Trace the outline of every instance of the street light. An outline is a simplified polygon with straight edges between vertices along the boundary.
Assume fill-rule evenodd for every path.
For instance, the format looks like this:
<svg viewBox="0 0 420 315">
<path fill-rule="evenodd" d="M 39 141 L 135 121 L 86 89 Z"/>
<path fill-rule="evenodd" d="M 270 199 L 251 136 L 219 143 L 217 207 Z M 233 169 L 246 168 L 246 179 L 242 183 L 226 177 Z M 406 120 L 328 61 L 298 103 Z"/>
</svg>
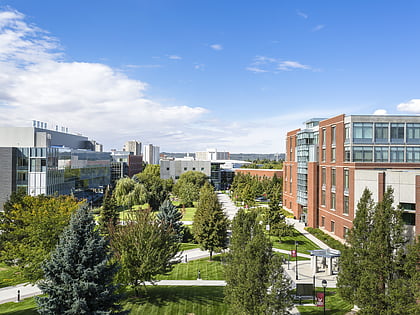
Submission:
<svg viewBox="0 0 420 315">
<path fill-rule="evenodd" d="M 296 251 L 296 280 L 298 280 L 298 257 L 297 253 L 298 245 L 298 241 L 295 241 Z"/>
<path fill-rule="evenodd" d="M 323 306 L 324 312 L 323 310 L 324 315 L 326 314 L 326 292 L 327 282 L 324 278 L 324 280 L 322 280 L 322 286 L 324 290 L 324 301 Z"/>
</svg>

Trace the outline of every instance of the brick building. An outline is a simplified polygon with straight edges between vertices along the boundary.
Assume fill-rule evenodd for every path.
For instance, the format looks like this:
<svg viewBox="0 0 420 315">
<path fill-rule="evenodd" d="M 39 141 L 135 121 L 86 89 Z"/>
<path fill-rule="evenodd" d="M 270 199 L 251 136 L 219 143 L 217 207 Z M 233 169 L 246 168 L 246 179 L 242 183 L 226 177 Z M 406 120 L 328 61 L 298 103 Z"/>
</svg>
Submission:
<svg viewBox="0 0 420 315">
<path fill-rule="evenodd" d="M 375 201 L 379 201 L 388 186 L 394 188 L 394 206 L 399 206 L 404 210 L 403 215 L 408 235 L 420 235 L 420 116 L 362 115 L 343 115 L 327 119 L 315 118 L 307 121 L 304 129 L 296 129 L 287 133 L 286 146 L 286 159 L 283 166 L 284 174 L 283 206 L 292 211 L 296 217 L 302 219 L 311 227 L 321 227 L 343 239 L 352 225 L 358 201 L 366 187 L 370 189 Z"/>
</svg>

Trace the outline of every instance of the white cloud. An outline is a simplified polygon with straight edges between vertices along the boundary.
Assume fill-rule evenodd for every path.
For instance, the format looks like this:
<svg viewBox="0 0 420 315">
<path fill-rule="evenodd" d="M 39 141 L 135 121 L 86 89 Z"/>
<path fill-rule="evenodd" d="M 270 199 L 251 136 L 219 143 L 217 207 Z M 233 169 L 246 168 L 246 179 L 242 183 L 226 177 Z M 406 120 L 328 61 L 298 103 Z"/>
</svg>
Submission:
<svg viewBox="0 0 420 315">
<path fill-rule="evenodd" d="M 420 99 L 413 99 L 405 103 L 400 103 L 398 106 L 397 104 L 397 108 L 399 111 L 416 113 L 420 113 Z"/>
<path fill-rule="evenodd" d="M 301 63 L 296 61 L 284 60 L 279 59 L 265 56 L 256 56 L 250 66 L 245 69 L 255 73 L 264 73 L 268 72 L 275 73 L 279 71 L 305 70 L 318 71 L 310 66 Z"/>
<path fill-rule="evenodd" d="M 195 70 L 204 70 L 205 66 L 204 64 L 195 64 L 194 67 Z"/>
<path fill-rule="evenodd" d="M 372 114 L 375 115 L 385 115 L 389 114 L 387 112 L 387 110 L 383 109 L 378 109 Z"/>
<path fill-rule="evenodd" d="M 213 44 L 209 46 L 214 50 L 218 51 L 223 50 L 223 46 L 219 44 Z"/>
<path fill-rule="evenodd" d="M 246 70 L 256 73 L 264 73 L 269 71 L 265 70 L 255 67 L 247 67 Z"/>
<path fill-rule="evenodd" d="M 324 26 L 326 25 L 319 25 L 315 26 L 312 30 L 314 32 L 316 32 L 321 30 L 326 27 Z"/>
<path fill-rule="evenodd" d="M 104 144 L 106 148 L 120 148 L 125 141 L 134 137 L 140 139 L 147 138 L 151 142 L 161 138 L 161 146 L 170 145 L 170 139 L 158 137 L 173 130 L 181 130 L 187 135 L 196 133 L 190 126 L 203 117 L 208 111 L 201 107 L 190 107 L 177 104 L 167 105 L 149 99 L 146 95 L 148 87 L 147 83 L 131 79 L 119 71 L 101 63 L 73 62 L 65 62 L 58 43 L 44 31 L 26 23 L 24 15 L 15 11 L 0 11 L 0 125 L 29 126 L 32 119 L 50 122 L 50 126 L 56 124 L 68 126 L 71 130 L 83 133 Z"/>
<path fill-rule="evenodd" d="M 309 17 L 308 14 L 305 13 L 299 10 L 296 11 L 296 12 L 298 16 L 303 17 L 301 18 L 307 19 Z"/>
<path fill-rule="evenodd" d="M 182 57 L 175 55 L 168 55 L 168 58 L 172 60 L 181 60 L 182 58 Z"/>
</svg>

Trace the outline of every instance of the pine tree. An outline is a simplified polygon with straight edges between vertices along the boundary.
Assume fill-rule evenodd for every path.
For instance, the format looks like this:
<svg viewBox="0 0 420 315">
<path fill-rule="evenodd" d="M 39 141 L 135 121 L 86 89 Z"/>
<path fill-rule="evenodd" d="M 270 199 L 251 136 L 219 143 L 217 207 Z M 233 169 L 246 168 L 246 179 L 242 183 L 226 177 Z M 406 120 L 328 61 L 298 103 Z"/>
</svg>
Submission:
<svg viewBox="0 0 420 315">
<path fill-rule="evenodd" d="M 403 223 L 400 210 L 393 207 L 392 189 L 388 188 L 384 195 L 382 200 L 375 205 L 372 199 L 370 191 L 366 189 L 359 201 L 353 227 L 350 231 L 347 240 L 350 246 L 343 251 L 340 261 L 341 270 L 338 279 L 338 285 L 341 295 L 347 300 L 357 305 L 362 309 L 362 313 L 371 314 L 392 314 L 396 305 L 392 298 L 396 292 L 395 289 L 409 283 L 409 279 L 416 273 L 410 275 L 401 273 L 402 258 L 404 251 Z M 414 296 L 406 295 L 407 306 L 415 302 Z M 407 308 L 396 313 L 407 313 Z"/>
<path fill-rule="evenodd" d="M 284 271 L 281 265 L 280 258 L 273 254 L 271 241 L 264 234 L 263 228 L 257 221 L 257 212 L 253 211 L 247 213 L 241 209 L 237 214 L 234 220 L 233 224 L 231 241 L 225 271 L 226 280 L 227 284 L 225 288 L 225 300 L 230 306 L 231 313 L 256 315 L 265 313 L 272 314 L 288 314 L 287 309 L 292 306 L 292 301 L 290 291 L 290 282 L 284 275 Z"/>
<path fill-rule="evenodd" d="M 106 236 L 108 233 L 109 225 L 115 226 L 118 224 L 118 220 L 119 216 L 118 213 L 118 209 L 114 198 L 109 188 L 109 187 L 105 190 L 105 194 L 103 200 L 101 211 L 100 210 L 99 226 L 101 233 L 105 234 Z"/>
<path fill-rule="evenodd" d="M 159 211 L 156 216 L 157 222 L 165 226 L 167 230 L 171 228 L 175 236 L 175 239 L 179 242 L 181 242 L 183 234 L 184 227 L 181 221 L 182 215 L 178 209 L 172 204 L 170 200 L 166 199 L 159 208 Z"/>
<path fill-rule="evenodd" d="M 92 215 L 86 207 L 81 207 L 72 217 L 69 225 L 60 238 L 59 243 L 49 259 L 43 265 L 45 279 L 38 284 L 40 288 L 46 296 L 37 298 L 38 310 L 40 314 L 113 314 L 121 307 L 116 304 L 120 297 L 116 292 L 116 287 L 112 282 L 117 269 L 116 265 L 111 263 L 106 241 L 95 229 L 95 225 Z"/>
<path fill-rule="evenodd" d="M 201 248 L 210 252 L 210 260 L 212 260 L 212 254 L 226 248 L 227 244 L 227 229 L 228 223 L 227 218 L 222 209 L 215 192 L 210 184 L 206 183 L 201 190 L 198 204 L 196 212 L 194 216 L 192 230 L 195 240 L 200 244 Z"/>
</svg>

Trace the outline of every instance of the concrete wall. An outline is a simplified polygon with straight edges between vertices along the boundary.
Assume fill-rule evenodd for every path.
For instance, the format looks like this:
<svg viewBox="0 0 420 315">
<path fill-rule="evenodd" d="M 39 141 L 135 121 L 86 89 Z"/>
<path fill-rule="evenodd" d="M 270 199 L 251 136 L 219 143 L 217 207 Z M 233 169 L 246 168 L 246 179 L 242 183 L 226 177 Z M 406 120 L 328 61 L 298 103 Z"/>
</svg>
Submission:
<svg viewBox="0 0 420 315">
<path fill-rule="evenodd" d="M 0 150 L 0 212 L 3 208 L 3 204 L 8 200 L 16 185 L 16 168 L 12 166 L 16 165 L 16 149 L 12 148 L 7 148 L 1 147 Z"/>
<path fill-rule="evenodd" d="M 188 171 L 199 171 L 205 174 L 210 178 L 211 172 L 211 162 L 209 161 L 180 160 L 168 161 L 170 160 L 162 160 L 161 163 L 160 170 L 161 178 L 166 179 L 171 178 L 175 180 L 179 178 L 180 175 Z"/>
</svg>

